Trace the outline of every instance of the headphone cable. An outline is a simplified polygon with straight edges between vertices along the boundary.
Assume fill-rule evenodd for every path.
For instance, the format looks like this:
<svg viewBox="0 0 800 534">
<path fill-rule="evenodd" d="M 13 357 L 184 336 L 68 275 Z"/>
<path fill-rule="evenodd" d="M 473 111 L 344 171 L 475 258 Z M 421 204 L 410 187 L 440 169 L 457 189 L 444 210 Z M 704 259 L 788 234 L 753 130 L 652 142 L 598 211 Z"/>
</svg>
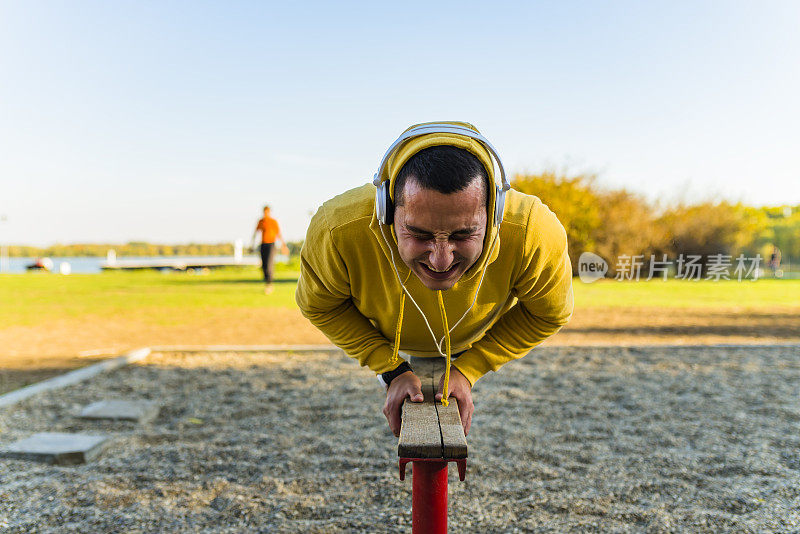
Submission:
<svg viewBox="0 0 800 534">
<path fill-rule="evenodd" d="M 420 313 L 429 331 L 436 346 L 437 350 L 442 357 L 446 357 L 441 345 L 445 340 L 445 336 L 442 336 L 441 340 L 437 341 L 437 338 L 425 314 L 402 281 L 398 270 L 395 261 L 392 248 L 385 234 L 383 226 L 379 221 L 379 228 L 384 241 L 390 253 L 391 263 L 397 279 L 402 289 Z M 499 234 L 499 227 L 493 239 L 489 254 L 486 259 L 482 273 L 471 304 L 458 321 L 451 327 L 447 330 L 446 334 L 452 333 L 455 328 L 459 325 L 474 306 L 477 300 L 477 296 L 488 268 L 489 261 L 496 245 Z"/>
</svg>

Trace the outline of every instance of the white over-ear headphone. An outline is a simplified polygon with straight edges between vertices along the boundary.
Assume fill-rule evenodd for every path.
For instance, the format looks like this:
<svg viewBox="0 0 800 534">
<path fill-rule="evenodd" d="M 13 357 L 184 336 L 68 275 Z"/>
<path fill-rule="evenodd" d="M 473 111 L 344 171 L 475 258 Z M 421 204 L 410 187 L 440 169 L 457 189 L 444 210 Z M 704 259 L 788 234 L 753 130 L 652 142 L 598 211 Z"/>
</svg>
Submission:
<svg viewBox="0 0 800 534">
<path fill-rule="evenodd" d="M 375 204 L 376 216 L 381 224 L 393 224 L 394 206 L 390 194 L 390 179 L 382 180 L 387 163 L 397 147 L 407 140 L 424 135 L 440 133 L 456 134 L 476 140 L 491 154 L 499 169 L 501 180 L 501 185 L 494 184 L 495 188 L 495 200 L 493 226 L 497 228 L 502 223 L 506 191 L 510 189 L 502 162 L 497 152 L 489 141 L 479 133 L 467 127 L 444 123 L 431 123 L 414 127 L 405 132 L 393 142 L 386 152 L 374 177 L 373 183 L 376 187 L 376 199 Z"/>
</svg>

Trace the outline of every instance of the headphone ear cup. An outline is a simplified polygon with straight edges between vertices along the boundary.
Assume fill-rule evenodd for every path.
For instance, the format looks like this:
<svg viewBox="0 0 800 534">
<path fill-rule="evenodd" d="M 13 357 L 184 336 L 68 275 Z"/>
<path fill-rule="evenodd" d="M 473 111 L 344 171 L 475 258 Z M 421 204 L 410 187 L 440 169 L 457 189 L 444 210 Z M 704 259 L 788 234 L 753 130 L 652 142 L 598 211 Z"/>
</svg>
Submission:
<svg viewBox="0 0 800 534">
<path fill-rule="evenodd" d="M 390 191 L 389 180 L 383 182 L 385 198 L 385 220 L 384 224 L 388 225 L 393 224 L 394 215 L 395 207 L 390 195 Z"/>
<path fill-rule="evenodd" d="M 503 190 L 500 186 L 495 185 L 496 191 L 495 205 L 494 216 L 494 225 L 497 229 L 501 225 L 503 218 L 504 213 L 505 197 L 507 191 Z"/>
<path fill-rule="evenodd" d="M 388 181 L 382 181 L 376 188 L 375 206 L 376 214 L 379 223 L 388 225 L 393 223 L 394 210 L 394 206 L 391 200 Z"/>
<path fill-rule="evenodd" d="M 383 224 L 385 217 L 385 198 L 383 190 L 383 184 L 376 184 L 375 205 L 375 209 L 376 217 L 379 223 Z"/>
</svg>

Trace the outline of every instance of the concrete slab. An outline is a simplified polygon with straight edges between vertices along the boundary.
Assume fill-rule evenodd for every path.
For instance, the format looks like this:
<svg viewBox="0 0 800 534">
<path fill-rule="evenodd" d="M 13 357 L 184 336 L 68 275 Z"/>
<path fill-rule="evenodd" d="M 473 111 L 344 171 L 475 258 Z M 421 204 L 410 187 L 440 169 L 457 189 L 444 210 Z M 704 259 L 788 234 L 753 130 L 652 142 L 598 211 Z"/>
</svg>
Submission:
<svg viewBox="0 0 800 534">
<path fill-rule="evenodd" d="M 77 417 L 96 420 L 102 419 L 123 420 L 144 423 L 151 421 L 157 417 L 161 407 L 155 401 L 137 400 L 101 400 L 85 407 Z"/>
<path fill-rule="evenodd" d="M 92 460 L 100 454 L 110 438 L 104 435 L 77 434 L 65 433 L 37 433 L 30 437 L 15 442 L 0 450 L 0 457 L 31 460 L 63 465 L 81 464 Z"/>
<path fill-rule="evenodd" d="M 132 351 L 121 356 L 63 374 L 22 388 L 0 396 L 0 408 L 10 406 L 41 392 L 52 390 L 84 381 L 102 372 L 106 372 L 141 360 L 147 357 L 151 352 L 151 348 L 143 348 Z"/>
</svg>

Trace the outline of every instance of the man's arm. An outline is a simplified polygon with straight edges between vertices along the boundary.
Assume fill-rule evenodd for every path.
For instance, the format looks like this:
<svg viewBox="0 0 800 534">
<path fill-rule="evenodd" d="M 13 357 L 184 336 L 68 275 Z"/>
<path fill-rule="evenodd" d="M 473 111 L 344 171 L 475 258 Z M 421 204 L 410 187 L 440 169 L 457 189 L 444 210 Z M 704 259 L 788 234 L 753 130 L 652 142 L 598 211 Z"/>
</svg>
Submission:
<svg viewBox="0 0 800 534">
<path fill-rule="evenodd" d="M 396 369 L 403 362 L 390 363 L 392 348 L 390 343 L 354 305 L 351 297 L 347 267 L 338 251 L 325 221 L 324 212 L 322 207 L 312 220 L 301 253 L 301 274 L 296 293 L 296 301 L 303 315 L 336 345 L 361 364 L 380 374 Z M 423 402 L 420 379 L 409 370 L 394 378 L 389 385 L 383 412 L 393 433 L 399 437 L 402 405 L 406 397 L 415 402 Z"/>
<path fill-rule="evenodd" d="M 527 224 L 523 267 L 513 284 L 513 290 L 518 299 L 517 304 L 501 317 L 470 349 L 453 363 L 472 384 L 487 372 L 497 369 L 509 361 L 522 357 L 534 347 L 557 332 L 570 319 L 573 310 L 572 271 L 568 253 L 565 231 L 553 213 L 542 205 L 537 205 L 532 211 Z"/>
<path fill-rule="evenodd" d="M 355 306 L 352 300 L 347 267 L 335 244 L 327 223 L 323 206 L 311 221 L 301 253 L 301 273 L 295 297 L 302 314 L 332 342 L 352 357 L 378 374 L 393 370 L 401 362 L 391 363 L 392 345 Z"/>
</svg>

